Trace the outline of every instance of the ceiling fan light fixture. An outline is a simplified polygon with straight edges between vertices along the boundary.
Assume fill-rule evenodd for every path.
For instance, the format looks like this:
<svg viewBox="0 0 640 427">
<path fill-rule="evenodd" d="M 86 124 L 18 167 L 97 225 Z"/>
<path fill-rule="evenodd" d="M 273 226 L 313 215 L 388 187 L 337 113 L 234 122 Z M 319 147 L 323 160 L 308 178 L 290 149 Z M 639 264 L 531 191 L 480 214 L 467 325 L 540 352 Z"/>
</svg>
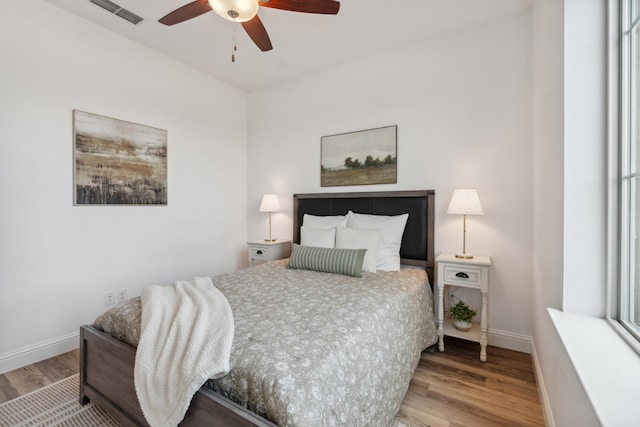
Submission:
<svg viewBox="0 0 640 427">
<path fill-rule="evenodd" d="M 230 21 L 237 22 L 245 22 L 254 18 L 258 14 L 259 5 L 257 0 L 208 0 L 211 7 L 218 15 Z"/>
</svg>

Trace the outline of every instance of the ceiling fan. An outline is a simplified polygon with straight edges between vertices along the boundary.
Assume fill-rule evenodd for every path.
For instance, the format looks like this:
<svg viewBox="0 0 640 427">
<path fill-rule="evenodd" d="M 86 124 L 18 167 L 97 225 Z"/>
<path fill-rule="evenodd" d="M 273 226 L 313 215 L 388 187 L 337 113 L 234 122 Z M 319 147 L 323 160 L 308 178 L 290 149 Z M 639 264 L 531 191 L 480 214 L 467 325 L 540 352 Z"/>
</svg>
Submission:
<svg viewBox="0 0 640 427">
<path fill-rule="evenodd" d="M 196 0 L 177 9 L 160 19 L 160 23 L 170 26 L 189 20 L 212 10 L 225 19 L 235 22 L 240 22 L 249 36 L 261 51 L 268 51 L 273 48 L 268 34 L 257 14 L 260 6 L 296 12 L 323 14 L 337 14 L 340 7 L 340 2 L 331 0 Z"/>
</svg>

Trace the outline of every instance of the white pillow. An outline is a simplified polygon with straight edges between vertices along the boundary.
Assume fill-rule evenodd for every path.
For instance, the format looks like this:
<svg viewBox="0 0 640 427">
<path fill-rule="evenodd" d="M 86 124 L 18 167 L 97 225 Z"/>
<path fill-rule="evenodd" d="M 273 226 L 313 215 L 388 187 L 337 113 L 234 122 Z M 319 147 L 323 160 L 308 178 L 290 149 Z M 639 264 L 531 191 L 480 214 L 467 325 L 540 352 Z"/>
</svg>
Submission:
<svg viewBox="0 0 640 427">
<path fill-rule="evenodd" d="M 336 228 L 335 248 L 354 249 L 367 249 L 361 270 L 375 273 L 377 270 L 377 265 L 378 247 L 380 239 L 380 230 L 369 230 L 350 228 Z"/>
<path fill-rule="evenodd" d="M 302 226 L 300 229 L 301 236 L 300 237 L 300 246 L 309 246 L 331 248 L 335 248 L 336 228 L 324 229 L 311 228 L 307 226 Z"/>
<path fill-rule="evenodd" d="M 380 241 L 378 247 L 377 266 L 377 270 L 386 271 L 399 271 L 400 267 L 400 257 L 399 252 L 401 244 L 403 232 L 408 218 L 408 214 L 391 216 L 360 214 L 349 211 L 348 218 L 348 227 L 359 229 L 376 229 L 380 231 Z"/>
<path fill-rule="evenodd" d="M 308 226 L 309 228 L 322 229 L 327 229 L 339 227 L 347 227 L 347 215 L 327 216 L 319 216 L 307 214 L 303 214 L 303 226 Z"/>
</svg>

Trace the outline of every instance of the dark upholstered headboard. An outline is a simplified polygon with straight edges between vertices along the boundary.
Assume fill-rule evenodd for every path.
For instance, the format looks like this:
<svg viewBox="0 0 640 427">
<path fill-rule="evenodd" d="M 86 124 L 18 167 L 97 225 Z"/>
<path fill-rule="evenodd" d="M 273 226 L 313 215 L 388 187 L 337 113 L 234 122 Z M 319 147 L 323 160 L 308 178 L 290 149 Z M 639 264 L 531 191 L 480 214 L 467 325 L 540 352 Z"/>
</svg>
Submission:
<svg viewBox="0 0 640 427">
<path fill-rule="evenodd" d="M 384 215 L 396 215 L 408 213 L 409 217 L 404 231 L 400 253 L 402 264 L 421 266 L 427 270 L 431 283 L 434 283 L 434 202 L 435 192 L 431 190 L 417 191 L 362 192 L 352 193 L 328 193 L 294 194 L 293 239 L 295 243 L 300 243 L 300 235 L 299 230 L 302 223 L 304 214 L 321 215 L 345 215 L 350 210 L 356 213 Z"/>
</svg>

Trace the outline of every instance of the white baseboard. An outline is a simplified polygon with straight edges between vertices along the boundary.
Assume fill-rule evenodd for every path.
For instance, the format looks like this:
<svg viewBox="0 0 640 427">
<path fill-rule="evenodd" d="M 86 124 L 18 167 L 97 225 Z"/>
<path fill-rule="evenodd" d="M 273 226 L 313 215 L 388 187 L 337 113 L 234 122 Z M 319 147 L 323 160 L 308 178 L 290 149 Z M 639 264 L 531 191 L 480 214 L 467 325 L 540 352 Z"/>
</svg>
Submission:
<svg viewBox="0 0 640 427">
<path fill-rule="evenodd" d="M 0 355 L 0 374 L 32 364 L 78 348 L 79 346 L 79 332 L 77 331 L 60 337 L 48 340 L 29 346 L 25 347 L 9 352 Z"/>
<path fill-rule="evenodd" d="M 518 334 L 489 328 L 488 331 L 488 337 L 489 345 L 525 353 L 531 353 L 531 347 L 532 337 L 527 335 Z"/>
<path fill-rule="evenodd" d="M 533 367 L 541 404 L 546 427 L 555 427 L 556 425 L 554 420 L 549 397 L 546 389 L 538 356 L 536 350 L 533 338 L 531 341 Z"/>
</svg>

